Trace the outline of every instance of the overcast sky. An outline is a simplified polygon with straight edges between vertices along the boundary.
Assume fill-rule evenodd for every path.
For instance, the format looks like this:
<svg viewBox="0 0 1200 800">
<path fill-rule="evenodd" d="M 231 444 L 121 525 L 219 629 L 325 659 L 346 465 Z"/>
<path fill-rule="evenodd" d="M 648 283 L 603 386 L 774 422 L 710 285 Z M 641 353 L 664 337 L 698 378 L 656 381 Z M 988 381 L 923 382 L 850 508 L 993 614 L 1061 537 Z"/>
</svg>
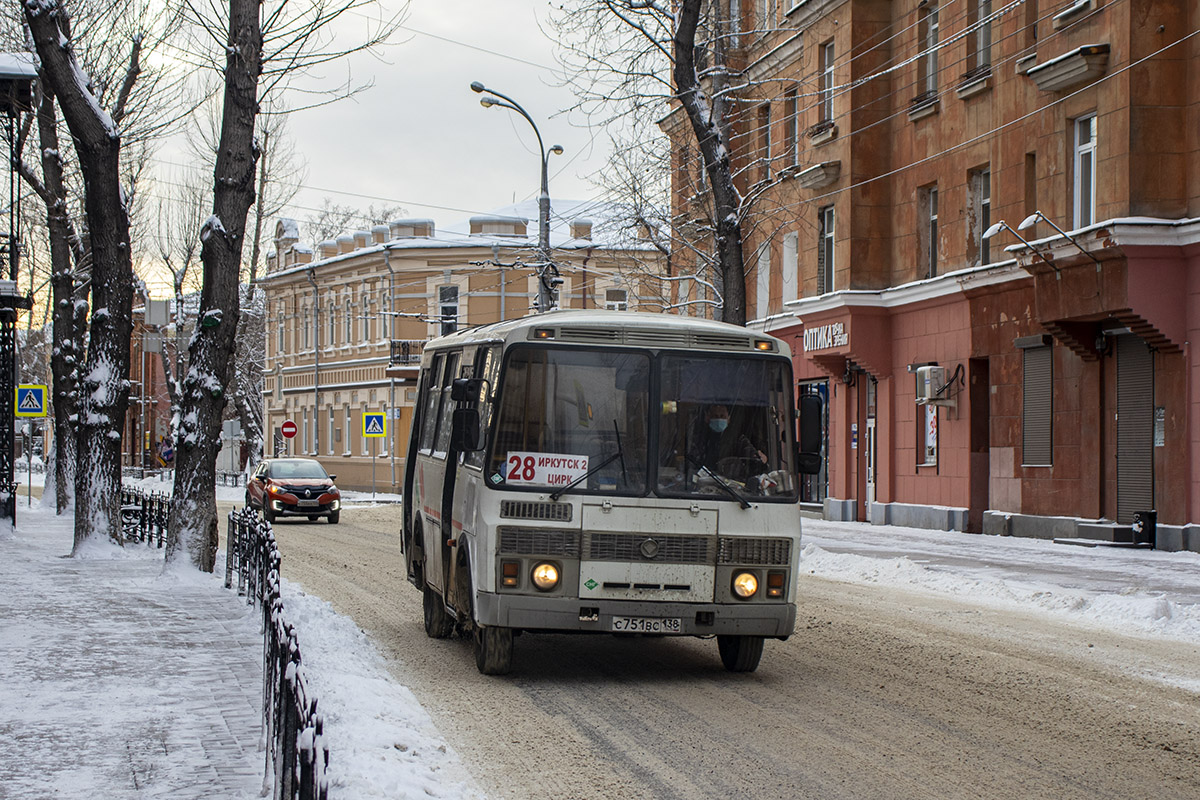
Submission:
<svg viewBox="0 0 1200 800">
<path fill-rule="evenodd" d="M 516 99 L 536 121 L 547 147 L 561 143 L 566 153 L 550 157 L 550 196 L 566 199 L 589 199 L 597 194 L 585 178 L 601 166 L 607 153 L 607 136 L 572 125 L 561 112 L 573 102 L 570 89 L 557 87 L 554 43 L 542 32 L 551 6 L 544 0 L 411 0 L 404 27 L 380 59 L 356 55 L 350 63 L 354 80 L 373 79 L 375 86 L 353 98 L 329 107 L 294 114 L 289 130 L 309 168 L 306 186 L 296 198 L 292 216 L 302 220 L 328 196 L 335 203 L 360 207 L 402 204 L 412 216 L 435 218 L 439 226 L 536 196 L 541 172 L 536 140 L 528 123 L 513 112 L 499 108 L 484 109 L 468 85 L 477 80 Z M 399 9 L 401 0 L 382 0 L 384 8 Z M 344 77 L 345 65 L 330 72 L 330 77 Z"/>
</svg>

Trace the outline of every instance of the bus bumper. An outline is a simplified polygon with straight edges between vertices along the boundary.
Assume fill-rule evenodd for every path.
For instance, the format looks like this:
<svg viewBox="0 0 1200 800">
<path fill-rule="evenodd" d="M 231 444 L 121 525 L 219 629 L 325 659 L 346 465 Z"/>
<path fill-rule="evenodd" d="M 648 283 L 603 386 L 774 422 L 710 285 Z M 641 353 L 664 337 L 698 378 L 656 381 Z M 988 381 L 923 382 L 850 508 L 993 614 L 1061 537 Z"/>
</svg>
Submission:
<svg viewBox="0 0 1200 800">
<path fill-rule="evenodd" d="M 724 604 L 674 603 L 537 597 L 526 595 L 500 595 L 493 593 L 479 593 L 474 600 L 478 623 L 484 625 L 535 631 L 614 633 L 614 617 L 654 620 L 679 620 L 679 632 L 665 632 L 661 635 L 703 636 L 710 635 L 746 635 L 785 638 L 795 630 L 796 607 L 791 603 L 753 603 Z"/>
</svg>

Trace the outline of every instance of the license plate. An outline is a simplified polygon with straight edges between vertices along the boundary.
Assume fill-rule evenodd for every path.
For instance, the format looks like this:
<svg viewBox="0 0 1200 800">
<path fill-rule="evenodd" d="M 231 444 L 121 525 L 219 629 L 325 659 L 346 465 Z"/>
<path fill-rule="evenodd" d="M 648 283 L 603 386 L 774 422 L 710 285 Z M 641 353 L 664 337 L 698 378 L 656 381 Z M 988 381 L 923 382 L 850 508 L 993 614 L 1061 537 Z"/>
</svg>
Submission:
<svg viewBox="0 0 1200 800">
<path fill-rule="evenodd" d="M 319 501 L 316 499 L 298 499 L 298 505 L 302 507 L 311 507 L 319 505 Z"/>
<path fill-rule="evenodd" d="M 615 632 L 660 633 L 670 633 L 677 634 L 682 632 L 681 619 L 677 618 L 613 617 L 611 626 L 611 630 Z"/>
</svg>

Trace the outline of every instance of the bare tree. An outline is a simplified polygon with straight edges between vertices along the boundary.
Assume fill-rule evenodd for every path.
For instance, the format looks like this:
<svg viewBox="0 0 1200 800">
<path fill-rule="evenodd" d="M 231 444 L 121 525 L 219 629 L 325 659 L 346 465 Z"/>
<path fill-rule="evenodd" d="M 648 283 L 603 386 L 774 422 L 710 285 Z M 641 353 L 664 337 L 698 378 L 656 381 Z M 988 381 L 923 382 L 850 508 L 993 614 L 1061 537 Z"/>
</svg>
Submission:
<svg viewBox="0 0 1200 800">
<path fill-rule="evenodd" d="M 259 108 L 300 72 L 353 51 L 378 44 L 395 30 L 394 22 L 379 26 L 366 42 L 338 50 L 331 43 L 330 23 L 344 14 L 372 5 L 364 0 L 313 0 L 296 7 L 283 0 L 264 8 L 260 0 L 229 0 L 226 16 L 212 14 L 213 8 L 187 4 L 191 23 L 223 52 L 223 111 L 215 165 L 212 215 L 206 222 L 201 236 L 203 276 L 197 327 L 191 339 L 186 376 L 182 383 L 173 498 L 169 514 L 167 553 L 168 563 L 187 562 L 205 572 L 213 569 L 217 539 L 215 464 L 240 319 L 239 285 L 248 213 L 255 199 L 256 168 L 261 152 L 255 135 Z M 200 59 L 212 49 L 199 46 L 191 52 Z"/>
<path fill-rule="evenodd" d="M 79 452 L 88 454 L 76 475 L 75 552 L 92 536 L 107 536 L 119 541 L 120 434 L 126 416 L 129 394 L 129 372 L 133 281 L 129 215 L 120 179 L 121 134 L 116 117 L 103 110 L 83 71 L 72 43 L 69 14 L 58 0 L 25 0 L 23 10 L 41 62 L 41 78 L 51 87 L 72 135 L 86 187 L 85 205 L 89 224 L 93 310 L 87 360 L 82 386 L 77 429 Z M 128 70 L 130 86 L 140 70 L 140 45 L 134 44 Z"/>
<path fill-rule="evenodd" d="M 704 174 L 703 191 L 707 224 L 676 231 L 673 249 L 685 249 L 692 264 L 673 263 L 675 281 L 688 272 L 688 279 L 710 286 L 717 297 L 717 316 L 736 325 L 746 323 L 745 268 L 742 255 L 743 227 L 759 192 L 742 194 L 734 164 L 730 121 L 737 93 L 747 87 L 730 79 L 729 44 L 737 35 L 739 0 L 682 0 L 673 4 L 651 0 L 578 0 L 562 5 L 551 24 L 565 50 L 564 64 L 579 101 L 573 110 L 586 114 L 591 123 L 614 126 L 654 139 L 653 125 L 673 101 L 684 116 Z M 623 181 L 636 174 L 670 183 L 670 150 L 660 147 L 624 150 L 632 169 L 612 171 L 600 181 L 613 192 L 636 191 L 641 199 L 628 202 L 644 214 L 648 198 L 661 197 L 661 191 L 640 180 L 634 187 Z M 635 141 L 637 137 L 624 135 L 622 145 Z M 714 269 L 710 281 L 706 267 L 710 262 Z M 623 179 L 612 183 L 613 174 Z"/>
</svg>

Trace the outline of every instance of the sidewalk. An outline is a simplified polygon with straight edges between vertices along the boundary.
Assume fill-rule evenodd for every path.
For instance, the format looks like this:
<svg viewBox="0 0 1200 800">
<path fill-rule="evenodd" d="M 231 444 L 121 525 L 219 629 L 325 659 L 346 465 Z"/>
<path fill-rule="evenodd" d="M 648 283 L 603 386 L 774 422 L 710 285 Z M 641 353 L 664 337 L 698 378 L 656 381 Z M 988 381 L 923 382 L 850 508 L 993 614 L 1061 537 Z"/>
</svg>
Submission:
<svg viewBox="0 0 1200 800">
<path fill-rule="evenodd" d="M 84 558 L 70 558 L 73 521 L 20 498 L 17 530 L 0 520 L 0 740 L 7 750 L 0 764 L 0 800 L 168 798 L 172 800 L 248 800 L 262 797 L 265 754 L 261 740 L 262 648 L 259 611 L 223 586 L 224 552 L 220 551 L 214 576 L 184 568 L 164 574 L 162 551 L 139 544 L 121 549 L 102 542 L 89 548 Z M 389 670 L 369 639 L 352 621 L 283 578 L 284 615 L 298 630 L 304 670 L 325 721 L 325 737 L 330 749 L 329 797 L 359 800 L 412 797 L 452 800 L 484 800 L 466 768 L 411 692 Z M 219 499 L 235 503 L 243 489 L 218 489 Z"/>
<path fill-rule="evenodd" d="M 5 741 L 6 757 L 0 761 L 0 797 L 25 798 L 76 797 L 135 798 L 259 798 L 263 783 L 263 754 L 259 747 L 261 733 L 262 649 L 258 612 L 232 592 L 221 591 L 218 576 L 186 573 L 163 575 L 162 551 L 138 545 L 122 550 L 101 543 L 84 559 L 64 559 L 72 544 L 71 520 L 20 504 L 16 532 L 6 524 L 0 534 L 0 698 L 0 741 Z"/>
</svg>

